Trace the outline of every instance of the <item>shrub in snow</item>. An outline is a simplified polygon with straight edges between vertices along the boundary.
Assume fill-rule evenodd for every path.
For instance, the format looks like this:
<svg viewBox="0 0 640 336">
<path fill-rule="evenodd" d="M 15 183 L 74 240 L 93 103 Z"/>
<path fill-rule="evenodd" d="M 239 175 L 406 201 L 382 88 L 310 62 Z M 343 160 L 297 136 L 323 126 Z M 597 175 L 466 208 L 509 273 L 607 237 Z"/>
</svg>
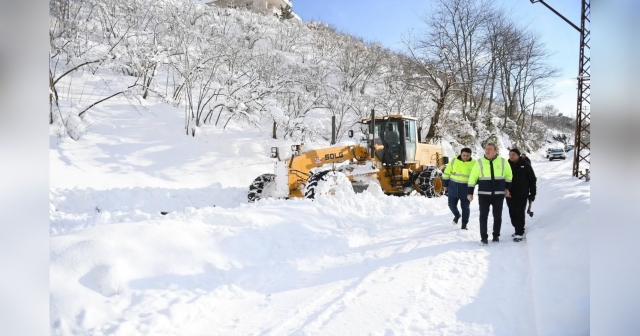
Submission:
<svg viewBox="0 0 640 336">
<path fill-rule="evenodd" d="M 67 132 L 68 135 L 74 140 L 79 140 L 82 135 L 83 135 L 84 131 L 81 118 L 76 115 L 71 114 L 68 118 L 65 123 L 65 128 Z"/>
</svg>

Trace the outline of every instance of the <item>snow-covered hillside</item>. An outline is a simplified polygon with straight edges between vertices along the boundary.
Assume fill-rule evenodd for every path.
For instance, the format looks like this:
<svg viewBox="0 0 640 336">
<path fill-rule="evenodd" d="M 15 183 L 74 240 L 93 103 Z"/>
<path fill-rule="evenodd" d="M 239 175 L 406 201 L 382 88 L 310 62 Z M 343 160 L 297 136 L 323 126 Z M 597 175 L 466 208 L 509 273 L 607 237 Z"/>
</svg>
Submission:
<svg viewBox="0 0 640 336">
<path fill-rule="evenodd" d="M 512 145 L 531 151 L 542 147 L 547 126 L 532 118 L 536 112 L 528 102 L 517 109 L 514 104 L 531 98 L 526 92 L 534 83 L 509 89 L 514 92 L 499 99 L 501 79 L 494 79 L 495 93 L 480 92 L 472 84 L 462 103 L 458 85 L 471 79 L 447 79 L 446 91 L 442 79 L 427 74 L 431 66 L 420 68 L 425 61 L 434 62 L 426 54 L 415 60 L 404 54 L 341 32 L 323 23 L 284 20 L 241 9 L 223 8 L 184 1 L 118 0 L 74 1 L 52 0 L 50 4 L 50 123 L 58 128 L 58 134 L 79 140 L 93 124 L 92 113 L 108 100 L 122 96 L 120 108 L 130 106 L 141 111 L 158 101 L 180 108 L 184 115 L 165 121 L 175 128 L 172 137 L 182 133 L 198 137 L 212 128 L 242 128 L 274 138 L 308 142 L 329 140 L 331 118 L 336 117 L 338 140 L 344 139 L 347 131 L 373 108 L 381 115 L 404 114 L 416 117 L 424 138 L 458 150 L 464 147 L 479 148 L 481 144 L 494 140 L 502 147 Z M 483 91 L 489 87 L 481 70 L 496 67 L 485 63 L 503 57 L 481 57 L 486 51 L 486 37 L 474 36 L 478 41 L 468 43 L 481 49 L 471 52 L 477 59 L 467 60 L 479 68 L 474 81 L 484 82 Z M 524 73 L 515 66 L 500 76 L 508 76 Z M 496 102 L 485 102 L 484 97 L 494 97 Z M 508 107 L 511 112 L 507 118 L 504 112 Z M 489 12 L 496 10 L 489 7 L 482 9 Z M 516 99 L 515 92 L 523 96 Z"/>
<path fill-rule="evenodd" d="M 99 335 L 290 335 L 365 335 L 583 335 L 589 332 L 589 277 L 587 231 L 590 196 L 589 183 L 570 178 L 571 160 L 548 162 L 541 156 L 532 158 L 539 180 L 539 194 L 533 208 L 536 217 L 528 220 L 528 235 L 525 243 L 513 243 L 508 239 L 512 232 L 505 206 L 501 244 L 479 247 L 478 206 L 473 202 L 470 231 L 462 231 L 450 224 L 451 217 L 444 198 L 388 197 L 374 190 L 350 197 L 339 196 L 315 200 L 263 200 L 253 204 L 246 203 L 247 186 L 256 176 L 274 169 L 268 155 L 271 145 L 288 146 L 286 141 L 269 139 L 258 132 L 237 127 L 204 129 L 198 137 L 185 136 L 180 122 L 183 112 L 165 103 L 148 103 L 147 109 L 133 109 L 122 95 L 95 108 L 90 115 L 90 127 L 78 141 L 59 136 L 53 125 L 50 149 L 51 185 L 51 328 L 54 335 L 84 334 Z"/>
</svg>

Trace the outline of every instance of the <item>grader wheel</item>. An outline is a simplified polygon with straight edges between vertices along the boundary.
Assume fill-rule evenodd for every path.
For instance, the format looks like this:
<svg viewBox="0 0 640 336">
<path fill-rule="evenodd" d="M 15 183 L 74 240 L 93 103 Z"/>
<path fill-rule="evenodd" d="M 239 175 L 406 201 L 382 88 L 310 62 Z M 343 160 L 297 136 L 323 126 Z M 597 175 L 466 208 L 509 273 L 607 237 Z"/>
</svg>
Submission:
<svg viewBox="0 0 640 336">
<path fill-rule="evenodd" d="M 444 192 L 442 184 L 442 171 L 436 168 L 429 168 L 424 170 L 418 175 L 416 189 L 420 194 L 429 198 L 442 196 Z"/>
<path fill-rule="evenodd" d="M 305 198 L 312 199 L 328 195 L 333 195 L 337 192 L 340 192 L 352 194 L 354 191 L 349 178 L 343 173 L 335 171 L 322 171 L 312 175 L 307 181 L 304 191 Z"/>
<path fill-rule="evenodd" d="M 252 183 L 249 188 L 248 197 L 248 202 L 252 203 L 261 199 L 271 197 L 273 192 L 275 188 L 275 174 L 264 174 L 257 177 Z"/>
</svg>

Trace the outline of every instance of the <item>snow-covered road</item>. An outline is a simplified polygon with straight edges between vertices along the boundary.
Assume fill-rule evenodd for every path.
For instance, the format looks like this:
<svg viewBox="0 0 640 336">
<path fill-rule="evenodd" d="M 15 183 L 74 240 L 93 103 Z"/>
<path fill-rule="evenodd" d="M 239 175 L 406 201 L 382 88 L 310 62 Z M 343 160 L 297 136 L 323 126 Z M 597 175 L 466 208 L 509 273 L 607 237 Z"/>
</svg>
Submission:
<svg viewBox="0 0 640 336">
<path fill-rule="evenodd" d="M 473 202 L 470 230 L 465 232 L 450 224 L 451 217 L 444 198 L 388 197 L 371 191 L 348 198 L 340 196 L 317 200 L 267 200 L 247 205 L 243 188 L 224 188 L 218 185 L 209 188 L 174 190 L 167 189 L 59 190 L 52 192 L 51 287 L 53 330 L 60 333 L 121 334 L 229 335 L 350 334 L 403 335 L 407 334 L 514 335 L 536 335 L 536 313 L 545 314 L 546 307 L 536 307 L 530 257 L 531 238 L 525 243 L 513 243 L 508 238 L 513 232 L 505 206 L 502 243 L 484 248 L 478 244 L 479 235 L 477 203 Z M 537 222 L 545 218 L 551 194 L 558 194 L 554 187 L 567 172 L 568 161 L 552 162 L 536 161 L 540 190 L 530 236 L 536 233 Z M 172 212 L 165 216 L 158 213 L 168 208 Z"/>
<path fill-rule="evenodd" d="M 472 203 L 469 232 L 453 226 L 445 198 L 389 197 L 374 189 L 352 197 L 338 196 L 315 200 L 263 200 L 251 205 L 246 202 L 246 189 L 252 179 L 272 168 L 267 155 L 274 142 L 244 129 L 212 130 L 197 139 L 181 135 L 177 115 L 158 105 L 153 114 L 130 117 L 130 112 L 112 108 L 94 112 L 95 120 L 109 120 L 112 124 L 98 123 L 79 141 L 51 139 L 51 254 L 50 273 L 52 334 L 129 335 L 578 335 L 588 334 L 589 316 L 588 216 L 590 197 L 589 183 L 570 178 L 571 160 L 550 162 L 535 156 L 533 164 L 539 178 L 539 192 L 525 243 L 514 243 L 509 239 L 513 231 L 505 205 L 501 244 L 480 247 L 477 202 Z"/>
</svg>

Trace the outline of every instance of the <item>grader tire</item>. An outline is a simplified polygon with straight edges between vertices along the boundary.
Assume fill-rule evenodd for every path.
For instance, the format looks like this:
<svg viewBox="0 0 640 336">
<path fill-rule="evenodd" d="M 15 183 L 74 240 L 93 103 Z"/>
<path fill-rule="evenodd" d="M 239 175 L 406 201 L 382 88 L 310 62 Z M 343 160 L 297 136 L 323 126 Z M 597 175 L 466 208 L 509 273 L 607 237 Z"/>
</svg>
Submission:
<svg viewBox="0 0 640 336">
<path fill-rule="evenodd" d="M 420 194 L 429 198 L 438 197 L 443 196 L 444 190 L 442 184 L 442 171 L 436 168 L 429 168 L 419 173 L 417 180 L 417 189 Z"/>
<path fill-rule="evenodd" d="M 314 199 L 327 195 L 331 195 L 338 191 L 354 193 L 353 188 L 349 179 L 344 173 L 333 171 L 322 171 L 312 175 L 307 181 L 304 191 L 305 198 Z"/>
<path fill-rule="evenodd" d="M 275 186 L 275 174 L 264 174 L 257 177 L 251 184 L 249 188 L 248 197 L 248 202 L 251 203 L 270 196 L 271 192 Z"/>
</svg>

